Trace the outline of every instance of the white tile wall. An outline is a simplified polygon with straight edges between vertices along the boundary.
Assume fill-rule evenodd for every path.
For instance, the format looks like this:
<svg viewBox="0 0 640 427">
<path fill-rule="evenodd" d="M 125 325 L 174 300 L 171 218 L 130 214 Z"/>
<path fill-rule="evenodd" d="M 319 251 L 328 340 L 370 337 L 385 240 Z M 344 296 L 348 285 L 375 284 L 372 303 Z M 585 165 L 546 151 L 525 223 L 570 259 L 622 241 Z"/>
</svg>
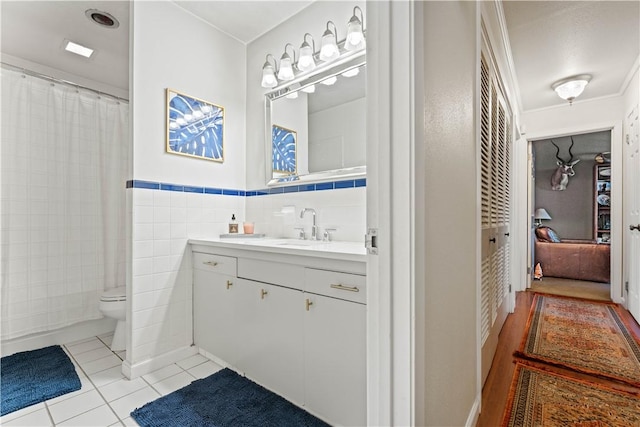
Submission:
<svg viewBox="0 0 640 427">
<path fill-rule="evenodd" d="M 172 350 L 192 344 L 192 311 L 191 264 L 186 247 L 189 238 L 212 238 L 228 231 L 228 223 L 233 213 L 238 219 L 244 216 L 245 197 L 164 191 L 136 188 L 132 190 L 132 239 L 131 308 L 129 319 L 131 330 L 131 348 L 128 352 L 128 361 L 134 364 Z"/>
<path fill-rule="evenodd" d="M 316 212 L 316 221 L 322 232 L 326 228 L 335 228 L 333 235 L 335 241 L 347 241 L 364 242 L 364 237 L 366 226 L 366 187 L 351 188 L 308 192 L 288 193 L 250 197 L 246 198 L 246 219 L 255 222 L 255 233 L 265 233 L 270 236 L 297 238 L 298 233 L 293 227 L 304 227 L 308 237 L 310 233 L 312 221 L 310 214 L 306 214 L 304 218 L 300 220 L 300 211 L 304 208 L 313 208 Z M 282 213 L 282 207 L 294 207 L 294 212 Z"/>
<path fill-rule="evenodd" d="M 245 197 L 165 191 L 135 188 L 131 190 L 132 222 L 132 242 L 130 304 L 129 320 L 131 329 L 131 346 L 128 350 L 128 361 L 134 364 L 176 349 L 192 344 L 192 307 L 191 264 L 186 246 L 189 238 L 213 238 L 228 232 L 228 224 L 233 213 L 240 224 L 244 220 L 255 222 L 255 232 L 277 237 L 298 237 L 294 227 L 303 226 L 310 236 L 311 216 L 299 219 L 301 208 L 314 208 L 317 213 L 317 223 L 322 231 L 326 228 L 335 228 L 333 240 L 363 242 L 366 225 L 366 187 L 354 188 Z"/>
</svg>

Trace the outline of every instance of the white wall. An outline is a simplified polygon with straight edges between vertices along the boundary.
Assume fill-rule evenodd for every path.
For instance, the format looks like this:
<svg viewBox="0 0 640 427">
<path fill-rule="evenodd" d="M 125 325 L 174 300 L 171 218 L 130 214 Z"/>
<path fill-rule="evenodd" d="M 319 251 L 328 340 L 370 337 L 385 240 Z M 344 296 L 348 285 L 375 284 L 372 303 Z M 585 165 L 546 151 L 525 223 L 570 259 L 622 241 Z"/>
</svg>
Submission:
<svg viewBox="0 0 640 427">
<path fill-rule="evenodd" d="M 424 182 L 416 182 L 418 192 L 423 187 L 425 194 L 424 205 L 416 206 L 416 211 L 425 211 L 424 235 L 416 236 L 417 245 L 424 245 L 423 258 L 417 258 L 415 263 L 424 264 L 425 284 L 416 283 L 416 287 L 424 287 L 424 300 L 418 302 L 418 311 L 422 306 L 425 324 L 416 330 L 424 330 L 425 354 L 416 353 L 417 364 L 424 359 L 424 378 L 415 378 L 416 382 L 424 381 L 424 406 L 417 402 L 417 410 L 425 425 L 452 426 L 468 425 L 472 411 L 478 409 L 480 390 L 478 382 L 478 305 L 477 297 L 479 264 L 478 240 L 478 183 L 476 147 L 478 100 L 477 75 L 479 68 L 479 46 L 480 28 L 478 5 L 474 2 L 425 2 L 423 15 L 424 39 L 416 41 L 424 47 L 424 92 L 416 95 L 425 101 L 423 114 L 415 114 L 423 119 L 424 156 L 416 159 L 416 168 L 424 170 Z M 451 171 L 455 171 L 455 177 L 451 178 Z"/>
<path fill-rule="evenodd" d="M 191 186 L 239 189 L 245 188 L 245 76 L 246 65 L 244 45 L 207 24 L 168 1 L 132 2 L 131 92 L 134 164 L 133 179 Z M 137 377 L 147 360 L 172 351 L 188 347 L 192 342 L 190 260 L 184 256 L 188 237 L 212 237 L 224 231 L 232 212 L 242 221 L 244 214 L 244 197 L 189 193 L 135 188 L 130 190 L 133 216 L 131 270 L 127 286 L 129 299 L 127 356 L 126 369 Z M 166 153 L 165 128 L 166 107 L 165 88 L 171 88 L 225 107 L 224 138 L 224 164 Z"/>
<path fill-rule="evenodd" d="M 361 98 L 330 108 L 309 114 L 309 168 L 311 172 L 317 172 L 341 168 L 361 166 L 366 164 L 366 136 L 363 131 L 366 127 L 366 98 Z"/>
<path fill-rule="evenodd" d="M 576 128 L 593 130 L 602 124 L 603 128 L 611 127 L 611 123 L 621 120 L 623 116 L 623 106 L 620 97 L 608 97 L 591 100 L 575 101 L 572 106 L 567 103 L 560 106 L 536 110 L 527 111 L 522 114 L 522 123 L 526 132 L 526 136 L 530 140 L 550 136 L 565 134 L 572 134 Z M 550 131 L 555 132 L 549 135 Z M 612 141 L 613 145 L 617 141 Z"/>
<path fill-rule="evenodd" d="M 309 239 L 311 231 L 311 218 L 309 214 L 300 219 L 300 211 L 304 208 L 315 208 L 317 223 L 321 230 L 320 237 L 325 228 L 332 228 L 336 230 L 332 234 L 334 241 L 364 242 L 366 215 L 366 191 L 365 187 L 341 189 L 277 194 L 265 196 L 247 197 L 246 202 L 247 220 L 255 222 L 256 233 L 265 233 L 270 236 L 297 238 L 299 233 L 293 227 L 304 227 Z"/>
<path fill-rule="evenodd" d="M 635 71 L 630 79 L 629 85 L 626 88 L 623 94 L 623 112 L 628 113 L 636 106 L 640 103 L 640 68 L 637 60 L 635 67 Z M 625 113 L 625 118 L 627 115 Z"/>
</svg>

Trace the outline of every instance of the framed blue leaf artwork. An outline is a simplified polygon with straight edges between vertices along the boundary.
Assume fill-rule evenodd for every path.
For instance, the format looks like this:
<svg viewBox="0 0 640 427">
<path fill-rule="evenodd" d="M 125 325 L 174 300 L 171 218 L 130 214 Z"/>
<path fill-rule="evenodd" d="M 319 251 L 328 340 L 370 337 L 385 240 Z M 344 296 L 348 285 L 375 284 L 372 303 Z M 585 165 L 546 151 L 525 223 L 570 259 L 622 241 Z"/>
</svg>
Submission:
<svg viewBox="0 0 640 427">
<path fill-rule="evenodd" d="M 166 88 L 167 114 L 166 132 L 167 136 L 167 152 L 219 162 L 224 162 L 224 108 L 209 102 Z"/>
<path fill-rule="evenodd" d="M 272 167 L 273 171 L 278 173 L 295 174 L 297 170 L 296 159 L 296 147 L 297 133 L 293 130 L 282 127 L 278 125 L 272 125 Z"/>
</svg>

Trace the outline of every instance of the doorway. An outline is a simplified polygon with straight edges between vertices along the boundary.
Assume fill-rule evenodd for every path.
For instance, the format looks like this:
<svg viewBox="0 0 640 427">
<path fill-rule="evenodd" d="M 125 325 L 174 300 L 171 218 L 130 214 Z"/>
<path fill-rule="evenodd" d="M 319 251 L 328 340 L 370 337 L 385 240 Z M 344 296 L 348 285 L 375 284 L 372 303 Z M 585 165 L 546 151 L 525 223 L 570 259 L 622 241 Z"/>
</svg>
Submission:
<svg viewBox="0 0 640 427">
<path fill-rule="evenodd" d="M 611 169 L 611 130 L 601 131 L 538 139 L 531 142 L 532 163 L 532 211 L 534 215 L 534 224 L 531 236 L 533 253 L 530 260 L 532 272 L 531 290 L 601 300 L 611 300 L 611 230 L 612 226 L 611 205 Z"/>
</svg>

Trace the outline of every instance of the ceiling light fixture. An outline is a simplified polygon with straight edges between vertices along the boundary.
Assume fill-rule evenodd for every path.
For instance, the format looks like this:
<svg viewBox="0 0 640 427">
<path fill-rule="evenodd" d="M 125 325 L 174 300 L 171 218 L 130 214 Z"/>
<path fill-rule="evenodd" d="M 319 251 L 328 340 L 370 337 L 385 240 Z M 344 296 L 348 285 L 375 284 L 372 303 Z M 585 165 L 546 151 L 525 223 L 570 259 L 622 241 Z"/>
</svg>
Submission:
<svg viewBox="0 0 640 427">
<path fill-rule="evenodd" d="M 84 57 L 86 58 L 90 58 L 94 51 L 93 49 L 84 46 L 65 39 L 64 46 L 65 50 Z"/>
<path fill-rule="evenodd" d="M 112 15 L 106 12 L 95 9 L 89 9 L 85 11 L 85 16 L 93 22 L 103 27 L 114 29 L 118 28 L 120 24 L 118 20 Z"/>
<path fill-rule="evenodd" d="M 570 105 L 572 105 L 573 100 L 579 96 L 584 90 L 586 86 L 591 80 L 592 76 L 588 74 L 584 74 L 562 79 L 552 84 L 552 89 L 563 99 L 568 100 Z"/>
<path fill-rule="evenodd" d="M 365 47 L 365 40 L 364 33 L 363 29 L 364 17 L 362 10 L 357 6 L 354 7 L 353 15 L 349 21 L 347 27 L 347 35 L 345 43 L 344 48 L 349 51 L 357 50 L 361 49 Z M 356 10 L 359 10 L 362 19 L 357 18 Z"/>
</svg>

